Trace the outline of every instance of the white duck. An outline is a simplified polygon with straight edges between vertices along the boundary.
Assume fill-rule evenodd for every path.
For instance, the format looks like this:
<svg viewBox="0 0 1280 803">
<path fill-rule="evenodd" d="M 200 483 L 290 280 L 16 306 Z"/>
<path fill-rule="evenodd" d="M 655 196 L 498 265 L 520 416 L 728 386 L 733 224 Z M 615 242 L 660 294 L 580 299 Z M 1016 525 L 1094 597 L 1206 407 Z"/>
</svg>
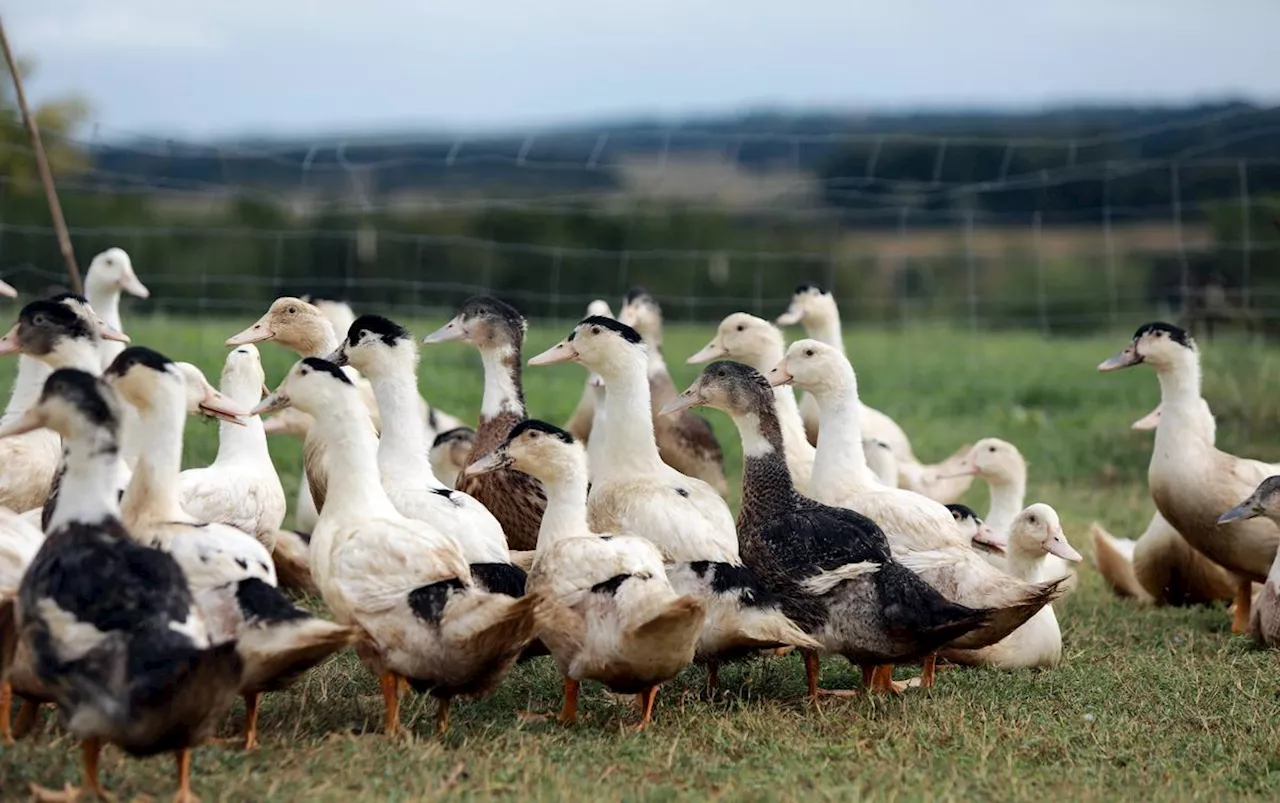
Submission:
<svg viewBox="0 0 1280 803">
<path fill-rule="evenodd" d="M 950 469 L 950 463 L 968 450 L 967 444 L 942 463 L 930 465 L 922 464 L 914 454 L 908 436 L 891 417 L 860 402 L 861 419 L 864 436 L 867 440 L 879 440 L 889 445 L 897 462 L 899 477 L 898 486 L 920 493 L 945 504 L 956 501 L 964 495 L 972 483 L 972 477 L 958 476 Z M 833 294 L 814 284 L 802 284 L 796 288 L 789 309 L 776 319 L 779 326 L 802 324 L 809 338 L 833 347 L 845 354 L 839 311 Z M 819 417 L 816 402 L 807 392 L 801 402 L 800 407 L 810 442 L 817 443 Z"/>
<path fill-rule="evenodd" d="M 1060 662 L 1062 653 L 1061 631 L 1053 606 L 1046 605 L 1024 624 L 998 643 L 978 650 L 943 650 L 942 656 L 957 663 L 973 665 L 988 665 L 1004 669 L 1035 668 L 1052 668 Z M 1011 524 L 1007 550 L 1008 571 L 1028 583 L 1038 583 L 1050 578 L 1054 570 L 1044 564 L 1046 556 L 1053 556 L 1072 563 L 1079 563 L 1083 558 L 1068 542 L 1062 530 L 1058 515 L 1051 506 L 1035 503 L 1019 513 Z"/>
<path fill-rule="evenodd" d="M 1203 426 L 1204 405 L 1201 396 L 1201 361 L 1195 342 L 1185 330 L 1170 324 L 1157 322 L 1141 325 L 1122 352 L 1098 365 L 1100 371 L 1113 371 L 1144 363 L 1154 367 L 1161 387 L 1161 413 L 1147 479 L 1159 513 L 1195 548 L 1238 577 L 1232 629 L 1244 633 L 1249 626 L 1253 582 L 1265 582 L 1280 542 L 1280 529 L 1268 521 L 1248 520 L 1219 524 L 1219 517 L 1253 492 L 1262 481 L 1275 472 L 1267 464 L 1234 456 L 1217 449 Z"/>
<path fill-rule="evenodd" d="M 61 453 L 61 443 L 56 433 L 45 427 L 0 441 L 0 506 L 19 512 L 23 512 L 41 507 L 50 494 Z M 38 399 L 45 380 L 52 371 L 51 367 L 31 356 L 18 354 L 18 369 L 9 400 L 0 423 L 8 423 L 21 417 Z M 12 354 L 21 350 L 15 334 L 11 332 L 0 343 L 0 355 Z"/>
<path fill-rule="evenodd" d="M 429 455 L 432 472 L 446 488 L 456 488 L 458 480 L 469 461 L 474 448 L 476 433 L 471 427 L 462 426 L 442 432 L 436 436 L 432 443 Z"/>
<path fill-rule="evenodd" d="M 214 462 L 207 467 L 184 470 L 180 477 L 181 507 L 199 520 L 220 523 L 254 535 L 269 549 L 273 549 L 276 532 L 281 528 L 286 512 L 286 501 L 282 485 L 269 453 L 261 417 L 251 416 L 219 423 L 219 447 Z M 261 400 L 265 377 L 259 353 L 254 345 L 245 345 L 232 350 L 224 361 L 219 390 L 240 410 L 249 410 Z"/>
<path fill-rule="evenodd" d="M 644 537 L 592 532 L 586 521 L 587 477 L 585 452 L 567 432 L 540 421 L 527 420 L 517 425 L 503 445 L 467 468 L 469 474 L 478 474 L 506 465 L 532 474 L 543 484 L 548 496 L 529 579 L 529 591 L 542 597 L 539 632 L 565 680 L 564 704 L 558 718 L 563 725 L 576 722 L 579 685 L 582 680 L 598 681 L 614 692 L 638 694 L 641 718 L 637 731 L 649 724 L 658 685 L 670 679 L 693 660 L 705 614 L 703 604 L 693 596 L 677 594 L 667 577 L 661 553 Z"/>
<path fill-rule="evenodd" d="M 248 711 L 246 722 L 246 750 L 256 746 L 257 716 L 261 693 L 285 688 L 307 669 L 348 644 L 352 634 L 348 628 L 318 619 L 289 602 L 279 589 L 270 554 L 254 536 L 226 525 L 199 520 L 182 508 L 179 487 L 184 425 L 188 414 L 196 412 L 226 421 L 247 414 L 211 387 L 194 368 L 182 368 L 154 350 L 135 346 L 122 351 L 105 373 L 106 382 L 139 411 L 139 460 L 121 503 L 122 518 L 134 540 L 172 555 L 184 572 L 215 643 L 234 640 L 245 666 L 241 689 Z"/>
<path fill-rule="evenodd" d="M 1057 582 L 1033 584 L 1018 580 L 988 564 L 972 547 L 949 510 L 940 503 L 916 493 L 882 485 L 872 476 L 866 461 L 860 425 L 856 375 L 848 361 L 837 349 L 813 340 L 801 340 L 791 345 L 784 360 L 768 374 L 771 384 L 791 382 L 815 395 L 822 419 L 810 496 L 826 504 L 850 508 L 877 522 L 885 532 L 895 557 L 951 600 L 976 609 L 993 610 L 989 625 L 961 638 L 954 646 L 969 648 L 987 646 L 1004 637 L 1061 593 Z"/>
<path fill-rule="evenodd" d="M 695 595 L 704 601 L 707 613 L 698 649 L 698 659 L 711 664 L 713 686 L 718 661 L 759 649 L 786 646 L 817 648 L 817 643 L 782 613 L 780 601 L 763 587 L 741 561 L 733 516 L 717 490 L 703 481 L 683 475 L 661 461 L 655 441 L 648 372 L 648 352 L 638 332 L 612 318 L 590 317 L 578 324 L 568 338 L 528 361 L 531 366 L 573 361 L 600 375 L 605 383 L 604 422 L 592 437 L 607 458 L 593 464 L 587 518 L 593 531 L 643 534 L 663 553 L 671 583 L 678 593 Z"/>
<path fill-rule="evenodd" d="M 120 311 L 120 300 L 122 291 L 141 299 L 149 298 L 151 292 L 138 278 L 129 256 L 123 249 L 112 247 L 98 254 L 92 259 L 84 278 L 85 297 L 90 305 L 106 325 L 117 332 L 124 332 Z M 100 345 L 101 366 L 104 370 L 124 348 L 124 343 L 105 339 Z"/>
<path fill-rule="evenodd" d="M 1147 604 L 1183 606 L 1233 600 L 1236 585 L 1230 573 L 1190 546 L 1182 536 L 1157 510 L 1138 541 L 1111 536 L 1097 521 L 1092 524 L 1093 560 L 1100 573 L 1114 592 L 1123 597 L 1130 597 Z M 1131 425 L 1131 429 L 1145 431 L 1155 430 L 1160 420 L 1159 406 Z M 1204 413 L 1198 421 L 1209 441 L 1213 442 L 1216 436 L 1216 422 L 1205 402 Z"/>
<path fill-rule="evenodd" d="M 447 729 L 450 700 L 457 695 L 484 695 L 502 679 L 534 637 L 537 596 L 511 597 L 477 589 L 458 543 L 429 524 L 400 515 L 383 488 L 379 476 L 376 435 L 359 420 L 364 410 L 358 393 L 342 369 L 322 359 L 307 358 L 295 365 L 276 390 L 252 412 L 264 413 L 293 404 L 316 419 L 312 430 L 343 470 L 332 474 L 330 494 L 311 539 L 311 568 L 322 597 L 338 621 L 357 627 L 361 636 L 356 651 L 368 669 L 379 677 L 386 707 L 385 730 L 389 736 L 398 732 L 400 681 L 438 697 L 437 728 Z"/>
<path fill-rule="evenodd" d="M 16 645 L 17 635 L 14 608 L 21 579 L 45 540 L 44 534 L 33 524 L 11 510 L 0 508 L 0 744 L 14 744 L 10 725 L 12 690 L 7 680 L 7 673 L 11 659 L 10 645 Z"/>
<path fill-rule="evenodd" d="M 584 383 L 583 391 L 578 404 L 565 427 L 577 442 L 588 445 L 597 406 L 597 396 L 596 387 L 603 384 L 597 375 L 591 374 Z M 607 301 L 600 299 L 596 299 L 587 304 L 586 317 L 596 316 L 615 317 Z"/>
<path fill-rule="evenodd" d="M 524 594 L 525 573 L 513 564 L 502 527 L 492 513 L 468 494 L 448 488 L 434 476 L 429 460 L 427 434 L 423 419 L 416 414 L 418 347 L 407 329 L 382 316 L 363 315 L 352 322 L 342 343 L 329 360 L 339 366 L 349 364 L 370 379 L 382 416 L 383 428 L 378 448 L 378 465 L 383 488 L 399 512 L 406 517 L 428 522 L 458 543 L 479 589 L 515 596 Z"/>
</svg>

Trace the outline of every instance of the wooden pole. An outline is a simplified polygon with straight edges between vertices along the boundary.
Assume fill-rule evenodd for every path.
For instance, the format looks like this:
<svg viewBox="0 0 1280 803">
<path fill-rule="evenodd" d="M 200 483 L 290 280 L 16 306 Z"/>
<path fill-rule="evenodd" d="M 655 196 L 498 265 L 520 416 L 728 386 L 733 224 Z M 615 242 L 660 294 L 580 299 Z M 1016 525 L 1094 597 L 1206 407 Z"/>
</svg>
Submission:
<svg viewBox="0 0 1280 803">
<path fill-rule="evenodd" d="M 71 288 L 76 293 L 83 293 L 83 284 L 66 223 L 56 191 L 53 177 L 35 118 L 31 113 L 27 103 L 20 73 L 1 20 L 0 21 L 0 45 L 14 84 L 17 102 L 31 141 L 38 169 L 53 223 L 60 250 L 65 261 Z"/>
</svg>

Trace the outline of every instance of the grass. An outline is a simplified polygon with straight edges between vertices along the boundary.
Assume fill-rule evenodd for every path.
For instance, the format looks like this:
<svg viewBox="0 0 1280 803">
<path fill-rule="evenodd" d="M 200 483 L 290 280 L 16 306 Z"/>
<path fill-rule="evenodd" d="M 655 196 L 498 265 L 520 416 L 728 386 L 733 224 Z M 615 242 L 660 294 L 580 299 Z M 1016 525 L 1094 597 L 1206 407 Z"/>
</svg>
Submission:
<svg viewBox="0 0 1280 803">
<path fill-rule="evenodd" d="M 626 731 L 634 714 L 592 689 L 584 691 L 583 722 L 573 729 L 516 719 L 521 709 L 552 710 L 559 704 L 560 681 L 547 661 L 518 668 L 490 699 L 456 704 L 453 729 L 442 738 L 431 735 L 431 700 L 410 696 L 403 713 L 412 737 L 391 743 L 381 736 L 381 701 L 374 682 L 348 654 L 313 672 L 288 693 L 267 696 L 262 717 L 263 747 L 250 755 L 218 745 L 200 749 L 195 758 L 195 787 L 205 800 L 326 801 L 468 798 L 668 800 L 687 797 L 744 800 L 807 799 L 1114 798 L 1214 799 L 1270 796 L 1280 783 L 1280 714 L 1277 658 L 1230 634 L 1224 609 L 1145 610 L 1112 597 L 1088 566 L 1079 591 L 1058 605 L 1066 644 L 1063 666 L 1050 672 L 947 670 L 931 693 L 912 692 L 903 700 L 861 699 L 826 702 L 815 710 L 802 702 L 804 675 L 797 656 L 746 663 L 721 672 L 723 696 L 713 703 L 701 700 L 702 671 L 691 668 L 661 691 L 654 727 L 639 736 Z M 1153 513 L 1144 480 L 1151 435 L 1129 432 L 1128 423 L 1153 408 L 1159 394 L 1149 369 L 1100 376 L 1093 366 L 1123 346 L 1128 334 L 1051 342 L 1029 334 L 987 334 L 921 329 L 898 333 L 852 332 L 848 342 L 867 402 L 897 417 L 925 459 L 941 459 L 963 442 L 994 434 L 1016 443 L 1031 463 L 1028 501 L 1048 501 L 1060 511 L 1070 541 L 1088 556 L 1088 523 L 1097 518 L 1118 535 L 1137 537 Z M 1272 460 L 1280 458 L 1280 407 L 1270 395 L 1280 351 L 1224 339 L 1206 346 L 1206 394 L 1219 416 L 1219 443 L 1225 448 Z M 78 778 L 78 751 L 68 738 L 47 727 L 43 734 L 0 752 L 0 799 L 18 799 L 31 781 L 55 787 Z M 215 378 L 223 356 L 222 339 L 246 325 L 245 319 L 186 324 L 158 319 L 130 321 L 134 340 L 194 362 Z M 466 418 L 475 415 L 482 387 L 479 360 L 463 345 L 425 347 L 421 385 L 429 400 Z M 112 748 L 104 755 L 103 779 L 123 800 L 172 794 L 172 762 L 166 759 L 132 760 Z M 528 405 L 532 415 L 561 423 L 575 406 L 584 375 L 575 365 L 526 371 Z M 711 328 L 675 328 L 667 334 L 667 354 L 680 385 L 697 375 L 682 359 L 709 340 Z M 216 451 L 216 427 L 193 422 L 188 432 L 187 463 L 205 465 Z M 291 499 L 300 461 L 298 444 L 283 440 L 272 447 Z M 739 440 L 727 418 L 710 413 L 737 483 Z M 823 682 L 831 688 L 857 684 L 856 673 L 838 659 L 825 661 Z M 544 324 L 530 330 L 528 354 L 567 334 L 569 324 Z M 292 361 L 282 349 L 265 345 L 269 383 L 276 382 Z M 238 732 L 242 720 L 238 709 L 223 726 L 224 736 Z M 985 490 L 977 485 L 967 501 L 985 511 Z M 440 322 L 424 320 L 413 329 L 423 333 Z"/>
</svg>

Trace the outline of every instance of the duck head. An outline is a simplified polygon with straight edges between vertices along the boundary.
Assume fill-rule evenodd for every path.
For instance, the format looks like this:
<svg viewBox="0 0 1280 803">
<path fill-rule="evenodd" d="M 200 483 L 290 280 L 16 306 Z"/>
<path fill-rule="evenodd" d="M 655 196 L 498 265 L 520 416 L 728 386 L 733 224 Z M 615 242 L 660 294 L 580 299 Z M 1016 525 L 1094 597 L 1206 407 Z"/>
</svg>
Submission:
<svg viewBox="0 0 1280 803">
<path fill-rule="evenodd" d="M 954 519 L 976 549 L 994 554 L 1003 554 L 1005 550 L 1005 544 L 970 507 L 962 504 L 950 504 L 945 505 L 952 514 Z"/>
<path fill-rule="evenodd" d="M 483 351 L 522 346 L 528 322 L 515 308 L 496 298 L 488 296 L 476 296 L 465 301 L 457 313 L 449 322 L 423 339 L 423 343 L 465 342 Z"/>
<path fill-rule="evenodd" d="M 746 313 L 734 313 L 722 320 L 713 339 L 701 350 L 688 358 L 687 363 L 697 364 L 719 359 L 729 359 L 749 365 L 761 371 L 768 371 L 781 360 L 785 352 L 785 345 L 782 333 L 777 327 L 762 319 Z"/>
<path fill-rule="evenodd" d="M 806 283 L 796 287 L 790 304 L 786 312 L 778 316 L 776 323 L 780 326 L 790 326 L 798 324 L 806 320 L 820 319 L 830 316 L 835 310 L 835 302 L 832 294 L 816 284 Z"/>
<path fill-rule="evenodd" d="M 84 285 L 89 294 L 95 297 L 110 295 L 122 291 L 136 297 L 145 299 L 150 297 L 150 291 L 139 279 L 132 265 L 130 256 L 122 248 L 112 247 L 96 255 L 91 262 L 85 276 Z"/>
<path fill-rule="evenodd" d="M 792 384 L 798 388 L 816 394 L 837 390 L 849 382 L 852 375 L 852 368 L 847 359 L 836 349 L 818 341 L 810 339 L 802 339 L 795 342 L 788 348 L 784 357 L 766 376 L 772 386 Z"/>
<path fill-rule="evenodd" d="M 335 404 L 340 398 L 358 393 L 351 380 L 339 366 L 320 358 L 305 358 L 293 366 L 277 388 L 250 411 L 251 415 L 259 415 L 283 410 L 292 406 L 313 417 L 329 409 L 343 409 Z"/>
<path fill-rule="evenodd" d="M 1224 513 L 1216 522 L 1220 525 L 1262 516 L 1275 520 L 1280 520 L 1280 476 L 1272 476 L 1264 480 L 1250 496 L 1238 505 Z"/>
<path fill-rule="evenodd" d="M 585 451 L 568 432 L 542 421 L 527 419 L 514 427 L 505 442 L 492 452 L 470 464 L 464 471 L 465 476 L 476 476 L 507 468 L 511 468 L 544 481 L 551 481 L 572 471 L 581 471 L 585 475 L 586 457 Z"/>
<path fill-rule="evenodd" d="M 1015 518 L 1010 530 L 1009 547 L 1031 555 L 1044 554 L 1051 554 L 1070 562 L 1080 562 L 1083 558 L 1068 542 L 1062 529 L 1058 515 L 1054 509 L 1047 504 L 1037 503 L 1026 508 Z"/>
<path fill-rule="evenodd" d="M 618 315 L 618 320 L 636 330 L 646 342 L 656 347 L 661 345 L 661 337 L 663 317 L 660 305 L 645 288 L 636 286 L 630 289 L 625 296 L 623 305 Z"/>
<path fill-rule="evenodd" d="M 351 323 L 340 346 L 326 359 L 339 366 L 350 365 L 359 371 L 372 377 L 386 374 L 396 366 L 406 366 L 411 373 L 418 360 L 417 346 L 410 332 L 402 326 L 384 317 L 373 315 L 362 315 Z"/>
<path fill-rule="evenodd" d="M 945 476 L 978 476 L 995 485 L 1011 483 L 1021 478 L 1025 479 L 1027 464 L 1017 447 L 1010 443 L 997 438 L 988 438 L 978 441 L 956 464 Z"/>
<path fill-rule="evenodd" d="M 1152 322 L 1139 327 L 1130 342 L 1121 352 L 1099 364 L 1098 370 L 1105 372 L 1119 370 L 1147 362 L 1158 369 L 1172 365 L 1198 352 L 1195 341 L 1185 330 L 1171 324 L 1160 322 Z"/>
<path fill-rule="evenodd" d="M 248 415 L 248 411 L 240 407 L 213 387 L 199 369 L 189 363 L 179 363 L 151 349 L 140 346 L 131 346 L 120 353 L 104 371 L 103 378 L 119 395 L 122 400 L 145 412 L 168 401 L 179 401 L 187 415 L 195 414 L 243 425 L 241 418 Z"/>
<path fill-rule="evenodd" d="M 98 352 L 98 344 L 104 339 L 128 343 L 128 337 L 104 324 L 82 296 L 71 294 L 65 294 L 48 299 L 31 302 L 21 310 L 18 321 L 0 341 L 0 355 L 20 353 L 36 358 L 54 368 L 92 366 Z"/>
<path fill-rule="evenodd" d="M 435 438 L 429 452 L 429 458 L 433 473 L 444 485 L 455 488 L 457 479 L 467 465 L 475 443 L 475 430 L 469 427 L 458 427 L 438 434 Z"/>
<path fill-rule="evenodd" d="M 247 410 L 257 403 L 261 398 L 269 392 L 265 385 L 265 372 L 259 351 L 254 344 L 246 344 L 233 349 L 225 358 L 220 377 L 220 390 L 225 394 Z"/>
<path fill-rule="evenodd" d="M 247 329 L 227 339 L 226 346 L 234 347 L 257 342 L 273 341 L 300 354 L 313 354 L 322 349 L 328 349 L 336 338 L 332 324 L 314 305 L 295 297 L 280 297 L 273 302 L 266 313 Z"/>
<path fill-rule="evenodd" d="M 576 362 L 608 379 L 610 373 L 628 366 L 638 361 L 642 365 L 647 364 L 648 352 L 642 337 L 636 330 L 617 320 L 601 316 L 593 316 L 585 319 L 577 325 L 567 338 L 529 360 L 528 365 L 540 366 L 566 362 Z"/>
<path fill-rule="evenodd" d="M 84 439 L 98 432 L 113 442 L 118 431 L 121 414 L 120 403 L 115 394 L 103 381 L 89 373 L 78 369 L 57 369 L 47 378 L 38 402 L 17 418 L 0 428 L 0 438 L 15 436 L 40 428 L 50 428 L 68 440 Z"/>
<path fill-rule="evenodd" d="M 659 414 L 670 414 L 695 406 L 707 406 L 724 412 L 735 418 L 756 414 L 773 404 L 773 394 L 768 381 L 757 371 L 749 366 L 734 362 L 719 361 L 707 366 L 691 386 L 661 409 Z"/>
</svg>

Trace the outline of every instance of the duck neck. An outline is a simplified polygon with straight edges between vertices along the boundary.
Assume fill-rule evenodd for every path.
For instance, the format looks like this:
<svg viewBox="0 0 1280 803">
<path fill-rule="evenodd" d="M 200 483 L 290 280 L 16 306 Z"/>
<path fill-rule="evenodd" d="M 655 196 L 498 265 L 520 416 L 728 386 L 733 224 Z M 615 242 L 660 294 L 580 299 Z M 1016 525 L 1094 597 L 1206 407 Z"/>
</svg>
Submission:
<svg viewBox="0 0 1280 803">
<path fill-rule="evenodd" d="M 790 471 L 786 463 L 781 429 L 773 405 L 759 405 L 755 411 L 732 415 L 741 437 L 743 454 L 743 494 L 738 526 L 740 531 L 752 530 L 780 514 L 795 508 L 796 494 Z"/>
<path fill-rule="evenodd" d="M 419 396 L 414 375 L 411 368 L 408 372 L 399 370 L 380 371 L 368 374 L 377 401 L 382 423 L 382 429 L 377 451 L 377 461 L 381 475 L 402 474 L 428 483 L 433 487 L 443 487 L 432 471 L 429 458 L 425 422 L 420 410 Z"/>
<path fill-rule="evenodd" d="M 22 415 L 39 400 L 45 381 L 52 372 L 52 368 L 39 360 L 21 353 L 18 357 L 18 370 L 8 403 L 6 407 L 1 422 L 8 423 Z"/>
<path fill-rule="evenodd" d="M 119 285 L 112 284 L 105 287 L 97 285 L 86 286 L 85 296 L 93 310 L 104 323 L 117 331 L 123 331 L 120 313 L 120 305 L 121 291 Z"/>
<path fill-rule="evenodd" d="M 138 411 L 137 424 L 127 435 L 133 439 L 138 457 L 122 503 L 125 521 L 130 523 L 145 519 L 168 521 L 182 520 L 187 517 L 182 509 L 179 484 L 183 444 L 183 431 L 187 414 L 182 398 L 178 394 L 156 393 L 149 409 Z"/>
<path fill-rule="evenodd" d="M 774 387 L 775 408 L 783 436 L 784 443 L 788 448 L 812 461 L 814 456 L 814 448 L 809 442 L 792 386 L 785 386 Z"/>
<path fill-rule="evenodd" d="M 1011 536 L 1007 549 L 1006 565 L 1008 573 L 1026 582 L 1036 582 L 1040 568 L 1044 564 L 1045 554 L 1041 549 L 1030 547 L 1021 543 L 1020 539 Z"/>
<path fill-rule="evenodd" d="M 329 465 L 336 468 L 329 471 L 326 499 L 322 515 L 341 516 L 358 510 L 362 516 L 396 516 L 395 509 L 382 486 L 378 466 L 378 437 L 371 426 L 351 426 L 364 413 L 364 406 L 353 387 L 346 390 L 337 402 L 311 412 L 316 418 L 312 431 L 327 448 Z"/>
<path fill-rule="evenodd" d="M 103 370 L 99 348 L 100 341 L 96 339 L 82 339 L 64 339 L 43 361 L 54 369 L 72 368 L 80 370 L 95 376 L 100 376 Z"/>
<path fill-rule="evenodd" d="M 1026 491 L 1026 476 L 1021 476 L 995 482 L 989 482 L 990 498 L 989 512 L 984 522 L 998 535 L 1007 536 L 1018 513 L 1022 510 Z"/>
<path fill-rule="evenodd" d="M 867 463 L 860 421 L 860 403 L 857 392 L 856 379 L 851 373 L 844 386 L 815 395 L 819 410 L 819 435 L 816 450 L 811 492 L 815 498 L 826 498 L 828 490 L 834 493 L 839 486 L 851 482 L 856 488 L 863 489 L 874 485 L 876 481 Z"/>
<path fill-rule="evenodd" d="M 1198 355 L 1188 349 L 1185 354 L 1180 355 L 1170 364 L 1156 368 L 1162 395 L 1162 420 L 1172 408 L 1175 413 L 1195 414 L 1198 410 L 1201 396 L 1201 368 Z"/>
<path fill-rule="evenodd" d="M 838 311 L 833 308 L 819 313 L 806 315 L 804 319 L 804 327 L 809 337 L 839 350 L 841 354 L 845 353 L 841 324 Z"/>
<path fill-rule="evenodd" d="M 115 468 L 118 451 L 116 436 L 107 429 L 97 429 L 87 437 L 66 439 L 63 456 L 65 471 L 62 477 L 58 500 L 46 527 L 47 532 L 54 534 L 64 525 L 73 522 L 96 523 L 108 518 L 119 518 L 120 514 Z"/>
<path fill-rule="evenodd" d="M 555 477 L 540 480 L 548 498 L 541 522 L 536 547 L 538 553 L 543 553 L 558 541 L 565 538 L 589 534 L 587 519 L 587 495 L 588 483 L 586 466 L 582 460 L 575 465 L 563 468 Z"/>
<path fill-rule="evenodd" d="M 594 481 L 599 482 L 608 478 L 625 476 L 637 472 L 657 470 L 662 464 L 655 439 L 650 385 L 643 365 L 632 358 L 624 362 L 600 367 L 597 371 L 605 381 L 603 442 L 599 453 L 605 458 L 592 468 Z"/>
</svg>

